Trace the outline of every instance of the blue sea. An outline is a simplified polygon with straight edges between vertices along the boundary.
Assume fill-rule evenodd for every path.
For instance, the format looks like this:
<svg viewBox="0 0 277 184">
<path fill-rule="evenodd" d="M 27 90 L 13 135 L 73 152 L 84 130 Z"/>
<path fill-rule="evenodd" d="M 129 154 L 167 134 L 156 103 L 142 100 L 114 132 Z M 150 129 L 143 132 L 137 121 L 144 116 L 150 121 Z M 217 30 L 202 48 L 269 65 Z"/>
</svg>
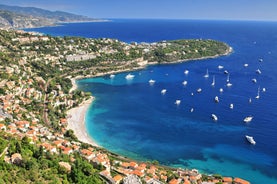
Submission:
<svg viewBox="0 0 277 184">
<path fill-rule="evenodd" d="M 207 174 L 219 173 L 225 176 L 240 177 L 250 181 L 254 184 L 277 183 L 277 26 L 277 22 L 233 21 L 168 20 L 123 20 L 117 19 L 109 22 L 82 23 L 66 24 L 56 27 L 49 27 L 27 30 L 58 36 L 68 35 L 95 38 L 114 38 L 127 42 L 152 42 L 177 39 L 213 39 L 225 42 L 233 48 L 233 54 L 213 59 L 209 59 L 173 64 L 150 66 L 142 70 L 116 74 L 113 80 L 108 76 L 79 80 L 78 85 L 79 89 L 91 92 L 96 98 L 86 115 L 86 125 L 89 133 L 98 144 L 111 151 L 138 160 L 157 160 L 162 164 L 175 167 L 190 168 L 196 168 Z M 252 145 L 246 140 L 245 135 L 253 136 L 257 145 Z M 229 74 L 232 87 L 227 87 L 225 69 Z M 244 124 L 243 119 L 248 116 L 253 116 L 253 121 Z M 130 73 L 135 76 L 133 80 L 126 80 L 125 76 Z M 215 123 L 211 118 L 211 114 L 215 114 L 219 119 Z M 156 81 L 152 86 L 148 83 L 151 78 Z M 209 77 L 204 79 L 207 69 L 209 70 Z M 216 95 L 219 99 L 219 103 L 213 102 Z M 215 76 L 215 86 L 210 86 Z M 162 88 L 167 90 L 165 94 L 161 94 Z M 176 100 L 181 100 L 180 105 L 175 104 Z M 257 94 L 260 88 L 259 99 L 255 98 Z M 235 106 L 233 110 L 229 107 L 231 103 Z M 198 88 L 202 89 L 202 93 L 197 93 Z M 190 71 L 187 75 L 183 73 L 186 70 Z M 223 66 L 223 69 L 218 69 L 219 65 Z M 187 85 L 182 84 L 186 79 Z M 256 73 L 259 68 L 261 74 Z M 219 92 L 221 87 L 224 92 Z M 255 78 L 257 82 L 251 82 Z"/>
</svg>

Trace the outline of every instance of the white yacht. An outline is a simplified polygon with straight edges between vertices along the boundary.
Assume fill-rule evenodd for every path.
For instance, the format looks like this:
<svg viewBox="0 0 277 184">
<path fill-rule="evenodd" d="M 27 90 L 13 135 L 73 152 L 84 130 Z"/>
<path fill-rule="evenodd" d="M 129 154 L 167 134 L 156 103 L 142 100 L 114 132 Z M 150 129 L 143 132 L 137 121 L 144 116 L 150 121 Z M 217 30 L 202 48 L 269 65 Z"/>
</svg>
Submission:
<svg viewBox="0 0 277 184">
<path fill-rule="evenodd" d="M 260 97 L 260 87 L 258 87 L 257 96 L 254 98 L 259 99 Z"/>
<path fill-rule="evenodd" d="M 253 102 L 252 101 L 251 97 L 250 99 L 249 97 L 249 103 Z"/>
<path fill-rule="evenodd" d="M 257 79 L 255 78 L 253 78 L 252 81 L 253 83 L 257 83 Z"/>
<path fill-rule="evenodd" d="M 231 102 L 230 107 L 231 110 L 232 108 L 233 110 L 234 106 Z"/>
<path fill-rule="evenodd" d="M 176 105 L 180 105 L 181 101 L 182 100 L 176 100 L 175 103 Z"/>
<path fill-rule="evenodd" d="M 261 74 L 261 70 L 259 69 L 257 69 L 256 72 L 257 74 Z"/>
<path fill-rule="evenodd" d="M 264 60 L 261 58 L 260 57 L 259 62 L 262 62 Z"/>
<path fill-rule="evenodd" d="M 228 87 L 231 87 L 232 85 L 233 84 L 229 82 L 225 85 Z"/>
<path fill-rule="evenodd" d="M 188 82 L 185 80 L 181 83 L 185 86 L 186 86 Z"/>
<path fill-rule="evenodd" d="M 224 66 L 220 65 L 218 65 L 218 69 L 220 70 L 224 68 Z"/>
<path fill-rule="evenodd" d="M 244 122 L 247 123 L 251 122 L 253 118 L 253 116 L 248 116 L 244 118 Z"/>
<path fill-rule="evenodd" d="M 266 92 L 266 88 L 262 88 L 262 92 Z"/>
<path fill-rule="evenodd" d="M 217 104 L 219 101 L 219 100 L 218 96 L 215 96 L 214 100 Z"/>
<path fill-rule="evenodd" d="M 215 76 L 213 76 L 213 83 L 212 81 L 211 86 L 215 86 Z"/>
<path fill-rule="evenodd" d="M 150 79 L 149 82 L 150 85 L 153 85 L 156 81 L 152 79 Z"/>
<path fill-rule="evenodd" d="M 110 79 L 112 79 L 116 76 L 113 74 L 112 74 L 110 75 Z"/>
<path fill-rule="evenodd" d="M 130 80 L 132 80 L 135 76 L 136 75 L 129 74 L 125 76 L 125 79 Z"/>
<path fill-rule="evenodd" d="M 245 62 L 244 67 L 248 67 L 248 64 L 246 63 Z"/>
<path fill-rule="evenodd" d="M 215 121 L 219 120 L 218 119 L 216 115 L 215 114 L 211 114 L 212 119 Z"/>
<path fill-rule="evenodd" d="M 227 82 L 226 86 L 229 87 L 233 86 L 232 85 L 232 83 L 230 83 L 230 77 L 229 73 L 228 73 L 226 81 Z"/>
<path fill-rule="evenodd" d="M 189 70 L 185 70 L 184 73 L 186 75 L 190 74 L 189 73 Z"/>
<path fill-rule="evenodd" d="M 202 91 L 201 87 L 200 89 L 199 87 L 197 90 L 198 93 L 201 93 Z"/>
<path fill-rule="evenodd" d="M 223 93 L 223 88 L 221 88 L 219 89 L 220 93 Z"/>
<path fill-rule="evenodd" d="M 205 73 L 204 77 L 207 78 L 209 77 L 209 73 L 207 68 L 206 75 Z"/>
<path fill-rule="evenodd" d="M 256 144 L 256 142 L 252 136 L 249 136 L 247 135 L 245 136 L 248 141 L 249 142 L 254 145 Z"/>
<path fill-rule="evenodd" d="M 194 110 L 194 108 L 191 108 L 190 110 L 191 114 Z"/>
<path fill-rule="evenodd" d="M 161 91 L 161 95 L 162 93 L 163 95 L 168 91 L 166 89 L 162 89 Z"/>
</svg>

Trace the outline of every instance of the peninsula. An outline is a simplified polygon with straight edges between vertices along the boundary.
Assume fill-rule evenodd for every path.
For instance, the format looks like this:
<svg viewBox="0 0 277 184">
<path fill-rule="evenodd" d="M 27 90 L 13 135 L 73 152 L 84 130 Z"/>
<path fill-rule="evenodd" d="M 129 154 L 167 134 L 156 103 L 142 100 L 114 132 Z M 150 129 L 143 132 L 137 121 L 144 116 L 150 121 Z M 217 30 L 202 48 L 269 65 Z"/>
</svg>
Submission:
<svg viewBox="0 0 277 184">
<path fill-rule="evenodd" d="M 210 176 L 200 173 L 196 170 L 179 169 L 169 168 L 158 165 L 157 161 L 141 162 L 135 161 L 119 156 L 99 147 L 86 135 L 84 123 L 84 113 L 92 99 L 91 94 L 80 91 L 73 85 L 75 79 L 138 69 L 145 67 L 149 64 L 160 64 L 216 57 L 229 54 L 233 50 L 227 44 L 213 40 L 183 40 L 165 41 L 153 43 L 127 43 L 112 39 L 91 39 L 76 37 L 55 37 L 15 30 L 0 29 L 0 36 L 0 145 L 0 161 L 1 165 L 0 182 L 7 183 L 29 183 L 33 182 L 48 183 L 103 183 L 107 182 L 114 183 L 133 181 L 149 183 L 172 183 L 178 181 L 185 183 L 196 183 L 207 181 L 215 183 L 222 182 L 247 182 L 239 178 L 223 177 L 217 174 Z"/>
</svg>

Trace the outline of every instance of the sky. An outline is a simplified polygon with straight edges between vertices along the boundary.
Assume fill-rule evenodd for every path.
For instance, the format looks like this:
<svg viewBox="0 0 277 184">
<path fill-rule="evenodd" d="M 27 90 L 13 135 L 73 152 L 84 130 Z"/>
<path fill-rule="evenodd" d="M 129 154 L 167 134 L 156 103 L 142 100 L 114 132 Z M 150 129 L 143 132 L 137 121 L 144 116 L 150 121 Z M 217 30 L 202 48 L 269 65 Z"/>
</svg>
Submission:
<svg viewBox="0 0 277 184">
<path fill-rule="evenodd" d="M 134 18 L 167 19 L 195 19 L 228 20 L 260 20 L 277 21 L 277 0 L 0 0 L 0 4 L 21 6 L 36 7 L 54 11 L 64 11 L 81 15 L 84 15 L 93 18 Z"/>
</svg>

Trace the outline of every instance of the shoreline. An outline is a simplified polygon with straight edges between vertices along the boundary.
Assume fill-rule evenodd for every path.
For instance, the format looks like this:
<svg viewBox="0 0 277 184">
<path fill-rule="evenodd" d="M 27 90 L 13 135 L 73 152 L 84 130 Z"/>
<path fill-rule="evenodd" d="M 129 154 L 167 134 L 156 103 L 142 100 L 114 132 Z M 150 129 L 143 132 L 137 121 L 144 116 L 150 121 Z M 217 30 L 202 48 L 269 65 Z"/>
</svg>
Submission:
<svg viewBox="0 0 277 184">
<path fill-rule="evenodd" d="M 87 111 L 94 99 L 94 98 L 92 95 L 89 99 L 83 102 L 78 106 L 71 109 L 67 111 L 67 122 L 68 124 L 66 128 L 67 130 L 71 129 L 73 130 L 75 135 L 79 141 L 90 144 L 93 146 L 98 147 L 100 147 L 91 136 L 90 137 L 87 131 L 85 118 L 86 114 Z"/>
</svg>

